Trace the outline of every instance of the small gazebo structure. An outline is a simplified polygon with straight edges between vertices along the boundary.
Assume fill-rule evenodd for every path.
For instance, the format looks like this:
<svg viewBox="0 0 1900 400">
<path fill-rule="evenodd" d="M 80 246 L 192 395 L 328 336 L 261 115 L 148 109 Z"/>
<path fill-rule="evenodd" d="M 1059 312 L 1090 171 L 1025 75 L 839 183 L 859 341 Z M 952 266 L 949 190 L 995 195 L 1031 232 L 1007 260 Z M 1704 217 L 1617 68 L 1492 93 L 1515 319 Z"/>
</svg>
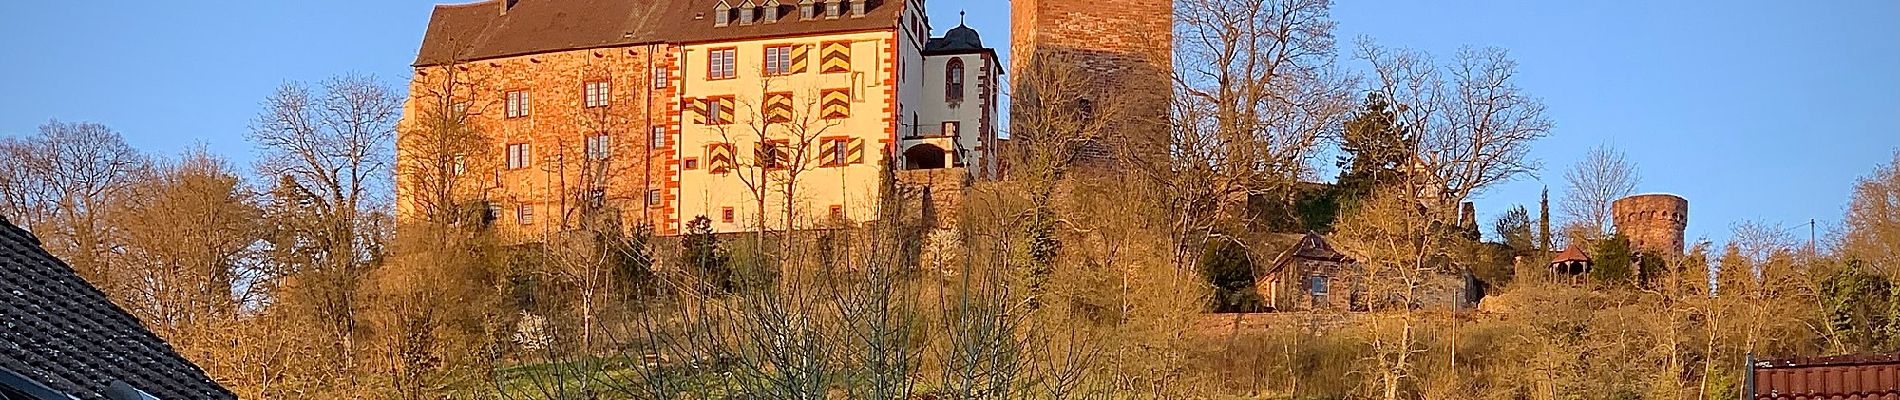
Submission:
<svg viewBox="0 0 1900 400">
<path fill-rule="evenodd" d="M 1564 277 L 1577 277 L 1589 273 L 1593 264 L 1591 260 L 1578 244 L 1572 243 L 1563 251 L 1554 256 L 1549 266 L 1554 276 Z"/>
</svg>

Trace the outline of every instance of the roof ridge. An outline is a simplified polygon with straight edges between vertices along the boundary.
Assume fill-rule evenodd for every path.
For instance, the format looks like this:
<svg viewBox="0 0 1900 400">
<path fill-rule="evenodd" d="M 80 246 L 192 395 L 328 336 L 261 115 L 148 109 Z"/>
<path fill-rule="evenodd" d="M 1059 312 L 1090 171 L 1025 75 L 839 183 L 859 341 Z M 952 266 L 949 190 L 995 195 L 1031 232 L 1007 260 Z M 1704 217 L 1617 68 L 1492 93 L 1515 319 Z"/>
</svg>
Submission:
<svg viewBox="0 0 1900 400">
<path fill-rule="evenodd" d="M 479 6 L 492 5 L 501 0 L 479 0 L 473 2 L 449 4 L 437 4 L 433 6 L 438 9 L 451 8 L 465 8 L 475 6 Z"/>
<path fill-rule="evenodd" d="M 480 5 L 494 6 L 498 0 L 487 0 L 476 3 L 435 6 L 412 67 L 435 66 L 564 51 L 661 43 L 688 45 L 710 41 L 736 41 L 791 36 L 813 36 L 865 31 L 894 31 L 900 28 L 899 18 L 908 10 L 910 1 L 872 2 L 863 14 L 846 17 L 802 18 L 797 10 L 770 22 L 717 27 L 709 17 L 715 0 L 594 0 L 590 1 L 526 0 L 506 14 L 481 10 Z"/>
<path fill-rule="evenodd" d="M 0 215 L 0 233 L 4 233 L 10 236 L 14 236 L 35 246 L 40 246 L 43 244 L 36 235 L 22 227 L 14 224 L 4 215 Z"/>
</svg>

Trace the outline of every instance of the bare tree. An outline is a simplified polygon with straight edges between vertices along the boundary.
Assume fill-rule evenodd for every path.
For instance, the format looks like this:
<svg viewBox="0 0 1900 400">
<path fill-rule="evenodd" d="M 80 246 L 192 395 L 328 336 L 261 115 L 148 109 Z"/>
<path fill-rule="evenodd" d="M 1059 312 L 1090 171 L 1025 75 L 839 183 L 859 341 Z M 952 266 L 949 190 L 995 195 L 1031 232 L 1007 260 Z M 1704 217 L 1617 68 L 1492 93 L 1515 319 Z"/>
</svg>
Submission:
<svg viewBox="0 0 1900 400">
<path fill-rule="evenodd" d="M 1123 98 L 1110 96 L 1095 100 L 1083 107 L 1073 94 L 1094 85 L 1096 77 L 1074 66 L 1070 55 L 1050 54 L 1031 60 L 1015 79 L 1016 92 L 1011 94 L 1011 116 L 1012 154 L 1007 154 L 1008 178 L 1019 185 L 1028 202 L 1019 222 L 1025 234 L 1015 237 L 1026 254 L 1019 267 L 1023 296 L 1032 304 L 1038 303 L 1046 282 L 1054 272 L 1055 258 L 1062 244 L 1057 235 L 1057 227 L 1061 222 L 1057 212 L 1058 189 L 1085 160 L 1107 140 L 1114 121 L 1131 107 Z"/>
<path fill-rule="evenodd" d="M 1359 367 L 1366 369 L 1375 387 L 1370 389 L 1376 398 L 1393 399 L 1400 397 L 1402 388 L 1414 383 L 1421 361 L 1418 354 L 1425 352 L 1419 334 L 1425 322 L 1413 309 L 1426 305 L 1426 291 L 1445 271 L 1444 259 L 1449 255 L 1446 234 L 1416 210 L 1419 199 L 1406 190 L 1391 188 L 1374 194 L 1339 221 L 1333 239 L 1357 260 L 1363 291 L 1376 296 L 1364 300 L 1368 309 L 1391 313 L 1392 317 L 1367 324 L 1364 334 L 1373 351 Z"/>
<path fill-rule="evenodd" d="M 1891 162 L 1877 168 L 1871 175 L 1861 178 L 1856 184 L 1845 218 L 1845 229 L 1841 241 L 1841 251 L 1848 257 L 1865 261 L 1890 277 L 1900 277 L 1900 151 L 1896 151 Z"/>
<path fill-rule="evenodd" d="M 1624 153 L 1606 145 L 1599 145 L 1591 150 L 1584 159 L 1565 172 L 1567 191 L 1560 204 L 1563 211 L 1574 223 L 1578 223 L 1594 236 L 1606 234 L 1611 227 L 1612 203 L 1616 200 L 1633 194 L 1640 182 L 1640 176 L 1634 164 L 1628 161 Z"/>
<path fill-rule="evenodd" d="M 348 369 L 355 359 L 358 303 L 356 294 L 364 276 L 373 268 L 387 232 L 387 182 L 391 182 L 392 150 L 402 101 L 399 95 L 367 76 L 345 76 L 324 81 L 316 91 L 301 83 L 287 83 L 263 103 L 264 109 L 251 125 L 251 138 L 260 150 L 258 173 L 275 181 L 267 217 L 277 225 L 271 242 L 274 261 L 282 274 L 296 276 L 301 304 L 309 307 L 319 329 L 333 341 L 334 357 Z"/>
<path fill-rule="evenodd" d="M 1516 65 L 1501 48 L 1461 49 L 1450 65 L 1438 65 L 1428 53 L 1388 49 L 1365 37 L 1359 40 L 1359 58 L 1372 64 L 1373 91 L 1395 103 L 1395 120 L 1401 129 L 1411 133 L 1419 154 L 1412 165 L 1406 167 L 1411 177 L 1404 186 L 1418 198 L 1426 216 L 1434 220 L 1449 221 L 1456 216 L 1459 203 L 1489 187 L 1537 169 L 1541 164 L 1529 156 L 1530 145 L 1548 134 L 1551 123 L 1544 115 L 1544 105 L 1515 85 Z"/>
<path fill-rule="evenodd" d="M 131 185 L 150 161 L 125 143 L 119 134 L 104 125 L 95 123 L 68 123 L 54 120 L 40 126 L 36 135 L 20 138 L 0 138 L 0 156 L 10 161 L 0 165 L 0 211 L 36 234 L 51 252 L 65 260 L 85 279 L 109 293 L 118 293 L 121 284 L 110 268 L 116 226 L 108 218 L 112 205 L 127 196 Z"/>
<path fill-rule="evenodd" d="M 489 133 L 470 120 L 481 116 L 496 103 L 476 89 L 489 83 L 485 75 L 467 72 L 464 64 L 452 63 L 418 70 L 412 83 L 406 117 L 398 128 L 398 153 L 394 170 L 399 214 L 386 263 L 367 275 L 362 303 L 365 324 L 373 329 L 377 353 L 369 360 L 379 375 L 387 378 L 390 391 L 396 398 L 424 398 L 440 391 L 445 381 L 462 378 L 467 369 L 483 365 L 481 354 L 501 330 L 499 321 L 510 315 L 503 301 L 504 274 L 500 261 L 506 253 L 491 227 L 496 217 L 486 194 L 498 165 Z"/>
<path fill-rule="evenodd" d="M 794 91 L 780 88 L 781 78 L 768 78 L 755 98 L 725 102 L 731 116 L 707 115 L 706 123 L 714 127 L 723 145 L 732 146 L 735 167 L 733 173 L 748 190 L 755 204 L 754 228 L 760 233 L 775 229 L 794 230 L 812 222 L 800 220 L 797 213 L 811 209 L 801 196 L 801 178 L 818 168 L 831 165 L 844 156 L 822 146 L 824 137 L 840 134 L 849 111 L 842 115 L 824 108 L 824 96 L 836 94 L 815 90 Z M 739 144 L 750 144 L 754 151 L 744 152 L 737 149 Z M 823 158 L 821 154 L 832 155 L 831 159 Z"/>
<path fill-rule="evenodd" d="M 1177 242 L 1175 264 L 1184 265 L 1193 259 L 1224 218 L 1232 224 L 1249 196 L 1280 196 L 1272 201 L 1291 202 L 1294 185 L 1313 176 L 1312 161 L 1324 139 L 1335 135 L 1352 110 L 1357 79 L 1338 70 L 1329 0 L 1191 0 L 1180 2 L 1176 38 L 1174 121 L 1166 163 L 1136 163 L 1165 166 L 1146 171 L 1166 191 Z"/>
<path fill-rule="evenodd" d="M 207 372 L 236 391 L 257 397 L 260 378 L 277 369 L 256 359 L 258 355 L 290 351 L 238 345 L 259 337 L 250 325 L 261 325 L 272 295 L 265 289 L 273 287 L 260 265 L 264 224 L 255 194 L 226 163 L 201 147 L 187 151 L 176 158 L 157 160 L 151 168 L 138 172 L 136 180 L 127 187 L 127 196 L 113 203 L 107 215 L 115 228 L 115 275 L 121 277 L 122 292 L 113 299 Z"/>
<path fill-rule="evenodd" d="M 540 171 L 558 198 L 552 201 L 559 211 L 558 229 L 544 235 L 548 265 L 542 272 L 550 281 L 572 290 L 577 308 L 579 349 L 588 354 L 596 350 L 600 314 L 617 292 L 632 288 L 622 286 L 631 270 L 645 270 L 650 263 L 644 241 L 654 231 L 645 209 L 656 205 L 648 195 L 655 172 L 653 143 L 647 133 L 656 125 L 649 115 L 652 94 L 650 86 L 633 84 L 612 86 L 613 81 L 597 81 L 596 96 L 571 118 L 583 133 L 580 143 L 567 136 L 555 139 L 552 152 L 544 151 Z M 613 65 L 588 59 L 589 64 L 576 72 L 576 80 L 613 75 Z"/>
<path fill-rule="evenodd" d="M 115 207 L 112 216 L 122 228 L 122 249 L 128 281 L 129 308 L 157 330 L 180 342 L 192 342 L 174 335 L 199 331 L 210 325 L 235 321 L 244 307 L 260 306 L 265 296 L 254 283 L 263 278 L 257 265 L 261 214 L 250 191 L 223 161 L 199 148 L 183 155 L 179 160 L 162 162 L 131 187 L 132 195 Z"/>
<path fill-rule="evenodd" d="M 1398 315 L 1392 320 L 1370 325 L 1366 333 L 1375 345 L 1369 366 L 1377 384 L 1376 397 L 1395 400 L 1415 378 L 1421 361 L 1412 357 L 1425 350 L 1418 334 L 1424 322 L 1414 310 L 1430 305 L 1451 291 L 1446 283 L 1458 264 L 1471 262 L 1458 259 L 1464 240 L 1453 232 L 1460 203 L 1494 184 L 1534 170 L 1539 164 L 1528 156 L 1530 144 L 1548 133 L 1550 122 L 1542 117 L 1543 105 L 1521 92 L 1512 80 L 1516 65 L 1499 49 L 1463 49 L 1450 66 L 1440 66 L 1424 53 L 1388 50 L 1362 37 L 1359 57 L 1372 64 L 1375 94 L 1394 103 L 1394 120 L 1420 154 L 1407 166 L 1401 184 L 1379 193 L 1339 223 L 1339 244 L 1362 263 L 1369 293 L 1387 293 L 1387 299 L 1369 299 L 1372 308 L 1391 310 Z M 1451 369 L 1456 369 L 1456 357 L 1448 357 Z"/>
<path fill-rule="evenodd" d="M 485 97 L 476 89 L 486 82 L 480 75 L 467 73 L 457 64 L 452 63 L 441 67 L 419 70 L 411 91 L 415 93 L 408 108 L 408 115 L 396 138 L 400 152 L 394 169 L 397 197 L 407 202 L 395 205 L 404 218 L 446 224 L 470 222 L 482 215 L 485 197 L 481 191 L 491 183 L 486 173 L 495 169 L 494 147 L 487 132 L 479 125 L 470 123 L 470 118 L 481 115 L 492 100 Z"/>
</svg>

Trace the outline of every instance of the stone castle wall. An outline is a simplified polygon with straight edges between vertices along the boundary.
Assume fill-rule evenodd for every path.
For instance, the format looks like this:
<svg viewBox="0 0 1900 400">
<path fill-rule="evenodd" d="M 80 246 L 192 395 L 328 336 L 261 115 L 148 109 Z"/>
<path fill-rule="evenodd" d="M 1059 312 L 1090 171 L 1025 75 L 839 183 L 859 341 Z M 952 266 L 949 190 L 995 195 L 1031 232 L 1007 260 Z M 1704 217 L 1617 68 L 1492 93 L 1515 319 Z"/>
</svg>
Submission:
<svg viewBox="0 0 1900 400">
<path fill-rule="evenodd" d="M 895 178 L 901 188 L 905 190 L 904 214 L 920 216 L 924 226 L 934 229 L 953 229 L 957 227 L 957 211 L 964 193 L 968 186 L 968 170 L 964 168 L 944 168 L 942 169 L 904 170 L 895 171 Z"/>
<path fill-rule="evenodd" d="M 563 51 L 416 68 L 405 107 L 404 141 L 420 127 L 418 116 L 438 111 L 447 102 L 464 111 L 466 124 L 491 140 L 485 150 L 466 155 L 464 162 L 472 196 L 484 199 L 499 211 L 496 224 L 504 232 L 533 237 L 575 223 L 576 213 L 593 188 L 584 181 L 601 180 L 606 182 L 600 201 L 619 212 L 623 225 L 669 226 L 675 189 L 672 140 L 658 147 L 649 146 L 654 127 L 666 129 L 673 136 L 677 81 L 656 89 L 653 81 L 657 66 L 677 78 L 674 47 L 662 45 L 621 47 Z M 608 90 L 606 106 L 589 107 L 585 99 L 587 82 L 604 82 Z M 528 144 L 530 163 L 520 169 L 505 166 L 509 145 Z M 507 116 L 507 92 L 526 92 L 529 104 L 526 116 Z M 587 157 L 589 137 L 607 135 L 608 160 Z M 656 205 L 647 203 L 648 191 L 664 192 L 666 201 Z M 417 143 L 403 141 L 398 147 L 399 158 L 410 155 Z M 525 220 L 518 215 L 525 210 L 533 215 Z M 406 198 L 399 187 L 398 199 Z"/>
<path fill-rule="evenodd" d="M 1046 106 L 1072 107 L 1105 121 L 1102 146 L 1083 150 L 1085 155 L 1096 156 L 1095 152 L 1117 150 L 1143 152 L 1165 151 L 1167 138 L 1168 102 L 1172 94 L 1172 39 L 1174 4 L 1173 0 L 1013 0 L 1010 75 L 1018 96 L 1035 97 L 1037 86 L 1064 92 L 1046 101 L 1072 101 L 1076 104 L 1042 104 Z M 1033 100 L 1013 103 L 1017 115 L 1036 113 L 1024 105 L 1038 103 Z M 1033 142 L 1036 129 L 1017 127 L 1019 138 Z M 1032 118 L 1012 118 L 1017 124 Z"/>
<path fill-rule="evenodd" d="M 1627 197 L 1613 202 L 1612 207 L 1614 224 L 1618 232 L 1629 238 L 1633 249 L 1667 255 L 1681 255 L 1684 250 L 1689 201 L 1681 197 L 1667 194 L 1647 194 Z"/>
</svg>

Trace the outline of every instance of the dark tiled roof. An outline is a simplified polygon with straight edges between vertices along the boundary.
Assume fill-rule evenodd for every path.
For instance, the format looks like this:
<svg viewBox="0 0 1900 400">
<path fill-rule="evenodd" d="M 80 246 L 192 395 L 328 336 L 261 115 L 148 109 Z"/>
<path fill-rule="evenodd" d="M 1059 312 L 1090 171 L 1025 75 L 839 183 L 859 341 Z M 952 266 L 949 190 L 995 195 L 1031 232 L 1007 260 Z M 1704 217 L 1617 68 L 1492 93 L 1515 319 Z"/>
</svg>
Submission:
<svg viewBox="0 0 1900 400">
<path fill-rule="evenodd" d="M 1293 260 L 1306 260 L 1330 262 L 1352 262 L 1351 258 L 1337 251 L 1321 236 L 1316 233 L 1307 233 L 1277 256 L 1269 267 L 1266 275 L 1270 276 L 1277 273 Z"/>
<path fill-rule="evenodd" d="M 1349 261 L 1348 257 L 1332 248 L 1330 244 L 1321 236 L 1315 233 L 1308 233 L 1292 248 L 1287 251 L 1290 256 L 1302 259 L 1336 262 Z"/>
<path fill-rule="evenodd" d="M 870 0 L 864 16 L 852 17 L 847 9 L 840 17 L 803 20 L 797 11 L 781 15 L 780 21 L 715 26 L 714 10 L 719 0 L 520 0 L 504 15 L 497 0 L 474 3 L 436 6 L 414 66 L 425 66 L 567 50 L 658 43 L 688 43 L 895 28 L 905 0 Z M 778 0 L 779 4 L 796 6 L 799 0 Z M 729 0 L 729 4 L 740 4 L 746 0 Z"/>
<path fill-rule="evenodd" d="M 203 371 L 172 350 L 170 346 L 144 327 L 138 320 L 111 302 L 104 294 L 80 278 L 71 268 L 42 249 L 36 238 L 0 217 L 0 369 L 9 370 L 54 390 L 82 399 L 102 399 L 112 382 L 119 381 L 162 399 L 235 399 L 234 395 L 209 379 Z"/>
</svg>

